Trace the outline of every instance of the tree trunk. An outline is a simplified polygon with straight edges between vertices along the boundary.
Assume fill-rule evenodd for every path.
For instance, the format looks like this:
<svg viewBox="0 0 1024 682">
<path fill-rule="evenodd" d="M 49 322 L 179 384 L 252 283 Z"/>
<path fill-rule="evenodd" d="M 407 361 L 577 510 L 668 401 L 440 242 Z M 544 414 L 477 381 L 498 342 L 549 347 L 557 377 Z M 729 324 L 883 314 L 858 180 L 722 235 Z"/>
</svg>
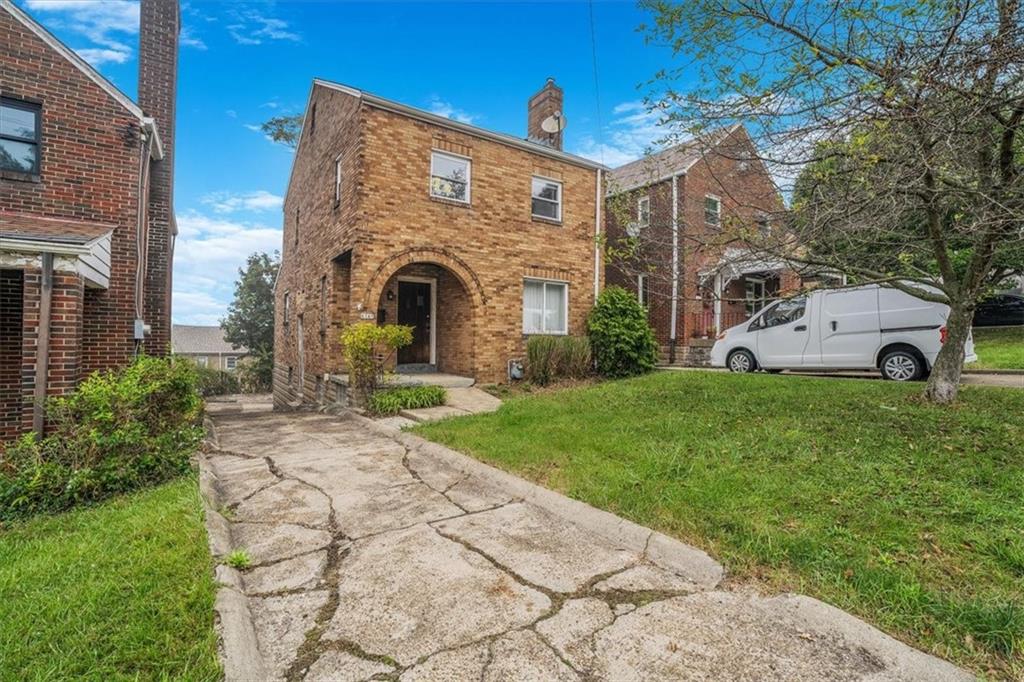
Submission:
<svg viewBox="0 0 1024 682">
<path fill-rule="evenodd" d="M 947 336 L 932 368 L 923 396 L 929 401 L 940 404 L 949 404 L 956 400 L 964 362 L 964 351 L 973 319 L 973 309 L 968 310 L 960 306 L 952 307 L 946 323 Z"/>
</svg>

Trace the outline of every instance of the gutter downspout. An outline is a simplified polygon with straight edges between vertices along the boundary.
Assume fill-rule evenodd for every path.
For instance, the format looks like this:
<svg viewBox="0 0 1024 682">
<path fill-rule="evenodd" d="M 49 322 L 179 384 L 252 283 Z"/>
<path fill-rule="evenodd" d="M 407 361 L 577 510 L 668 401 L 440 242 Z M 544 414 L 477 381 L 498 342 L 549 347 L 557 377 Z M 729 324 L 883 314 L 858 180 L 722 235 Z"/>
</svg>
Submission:
<svg viewBox="0 0 1024 682">
<path fill-rule="evenodd" d="M 602 173 L 601 169 L 597 169 L 596 174 L 596 206 L 595 229 L 594 258 L 594 292 L 595 304 L 600 291 L 601 243 L 600 245 L 601 227 L 601 218 L 602 214 L 601 209 L 603 201 L 601 181 L 602 179 Z"/>
<path fill-rule="evenodd" d="M 42 269 L 41 276 L 41 289 L 37 343 L 33 414 L 33 430 L 40 439 L 43 435 L 45 419 L 45 405 L 47 390 L 52 293 L 53 285 L 53 253 L 43 252 L 41 256 Z"/>
<path fill-rule="evenodd" d="M 678 182 L 679 173 L 672 175 L 672 276 L 670 322 L 669 364 L 674 364 L 676 360 L 679 278 L 679 249 L 678 226 Z"/>
</svg>

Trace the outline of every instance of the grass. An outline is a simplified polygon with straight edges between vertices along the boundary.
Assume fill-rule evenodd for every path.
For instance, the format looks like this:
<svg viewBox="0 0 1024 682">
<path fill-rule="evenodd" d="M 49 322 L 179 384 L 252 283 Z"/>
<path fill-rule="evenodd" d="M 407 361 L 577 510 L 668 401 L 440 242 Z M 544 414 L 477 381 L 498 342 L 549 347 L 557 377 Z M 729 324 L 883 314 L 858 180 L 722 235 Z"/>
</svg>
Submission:
<svg viewBox="0 0 1024 682">
<path fill-rule="evenodd" d="M 1024 390 L 963 387 L 959 404 L 946 410 L 920 401 L 920 386 L 889 382 L 691 372 L 663 372 L 640 378 L 510 399 L 498 412 L 422 425 L 416 432 L 574 497 L 701 546 L 724 563 L 734 578 L 777 590 L 802 591 L 853 612 L 911 644 L 993 677 L 1024 676 L 1024 418 Z"/>
<path fill-rule="evenodd" d="M 0 531 L 0 679 L 51 680 L 82 679 L 89 680 L 220 679 L 213 611 L 215 588 L 195 478 L 187 477 L 151 490 L 117 498 L 98 506 L 57 515 L 37 517 Z"/>
<path fill-rule="evenodd" d="M 251 559 L 247 551 L 243 549 L 238 550 L 234 550 L 227 555 L 225 562 L 227 565 L 237 569 L 243 570 L 251 566 Z"/>
<path fill-rule="evenodd" d="M 967 370 L 974 369 L 1009 369 L 1024 370 L 1024 327 L 982 328 L 973 329 L 973 334 L 978 361 L 965 366 Z"/>
</svg>

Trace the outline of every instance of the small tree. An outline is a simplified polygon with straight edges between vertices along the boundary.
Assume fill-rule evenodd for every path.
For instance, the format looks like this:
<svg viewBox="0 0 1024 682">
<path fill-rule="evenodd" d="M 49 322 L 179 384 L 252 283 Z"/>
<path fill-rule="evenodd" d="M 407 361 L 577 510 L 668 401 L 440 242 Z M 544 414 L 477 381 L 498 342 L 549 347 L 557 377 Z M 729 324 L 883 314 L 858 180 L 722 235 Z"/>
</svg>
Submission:
<svg viewBox="0 0 1024 682">
<path fill-rule="evenodd" d="M 366 404 L 370 397 L 377 389 L 383 378 L 385 367 L 392 356 L 398 349 L 411 343 L 413 330 L 411 326 L 388 324 L 379 326 L 371 322 L 359 322 L 344 327 L 341 336 L 344 356 L 352 385 L 361 404 Z"/>
<path fill-rule="evenodd" d="M 600 295 L 588 318 L 588 334 L 598 373 L 607 377 L 624 377 L 645 373 L 655 368 L 657 347 L 653 332 L 648 322 L 647 313 L 635 295 L 620 287 L 607 287 Z"/>
<path fill-rule="evenodd" d="M 236 282 L 234 298 L 228 309 L 228 315 L 220 321 L 225 339 L 236 348 L 245 347 L 251 356 L 242 366 L 247 379 L 246 384 L 254 384 L 257 390 L 268 390 L 272 382 L 274 333 L 274 299 L 273 286 L 280 266 L 279 256 L 276 251 L 273 256 L 263 253 L 255 253 L 249 256 L 245 267 L 239 270 L 239 278 Z"/>
<path fill-rule="evenodd" d="M 296 115 L 282 116 L 274 117 L 261 124 L 261 131 L 274 141 L 293 148 L 297 147 L 303 124 L 303 114 Z"/>
</svg>

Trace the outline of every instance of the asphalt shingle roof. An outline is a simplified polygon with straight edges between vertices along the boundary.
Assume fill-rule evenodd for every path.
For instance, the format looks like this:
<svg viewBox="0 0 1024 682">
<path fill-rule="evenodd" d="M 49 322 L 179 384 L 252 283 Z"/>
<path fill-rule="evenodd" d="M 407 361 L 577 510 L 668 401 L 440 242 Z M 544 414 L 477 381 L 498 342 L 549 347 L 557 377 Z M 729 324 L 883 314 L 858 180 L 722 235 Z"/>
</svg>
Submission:
<svg viewBox="0 0 1024 682">
<path fill-rule="evenodd" d="M 185 325 L 172 325 L 171 339 L 173 352 L 187 354 L 203 353 L 212 354 L 222 353 L 243 354 L 248 353 L 245 348 L 235 348 L 224 339 L 224 333 L 221 327 L 217 326 Z"/>
</svg>

